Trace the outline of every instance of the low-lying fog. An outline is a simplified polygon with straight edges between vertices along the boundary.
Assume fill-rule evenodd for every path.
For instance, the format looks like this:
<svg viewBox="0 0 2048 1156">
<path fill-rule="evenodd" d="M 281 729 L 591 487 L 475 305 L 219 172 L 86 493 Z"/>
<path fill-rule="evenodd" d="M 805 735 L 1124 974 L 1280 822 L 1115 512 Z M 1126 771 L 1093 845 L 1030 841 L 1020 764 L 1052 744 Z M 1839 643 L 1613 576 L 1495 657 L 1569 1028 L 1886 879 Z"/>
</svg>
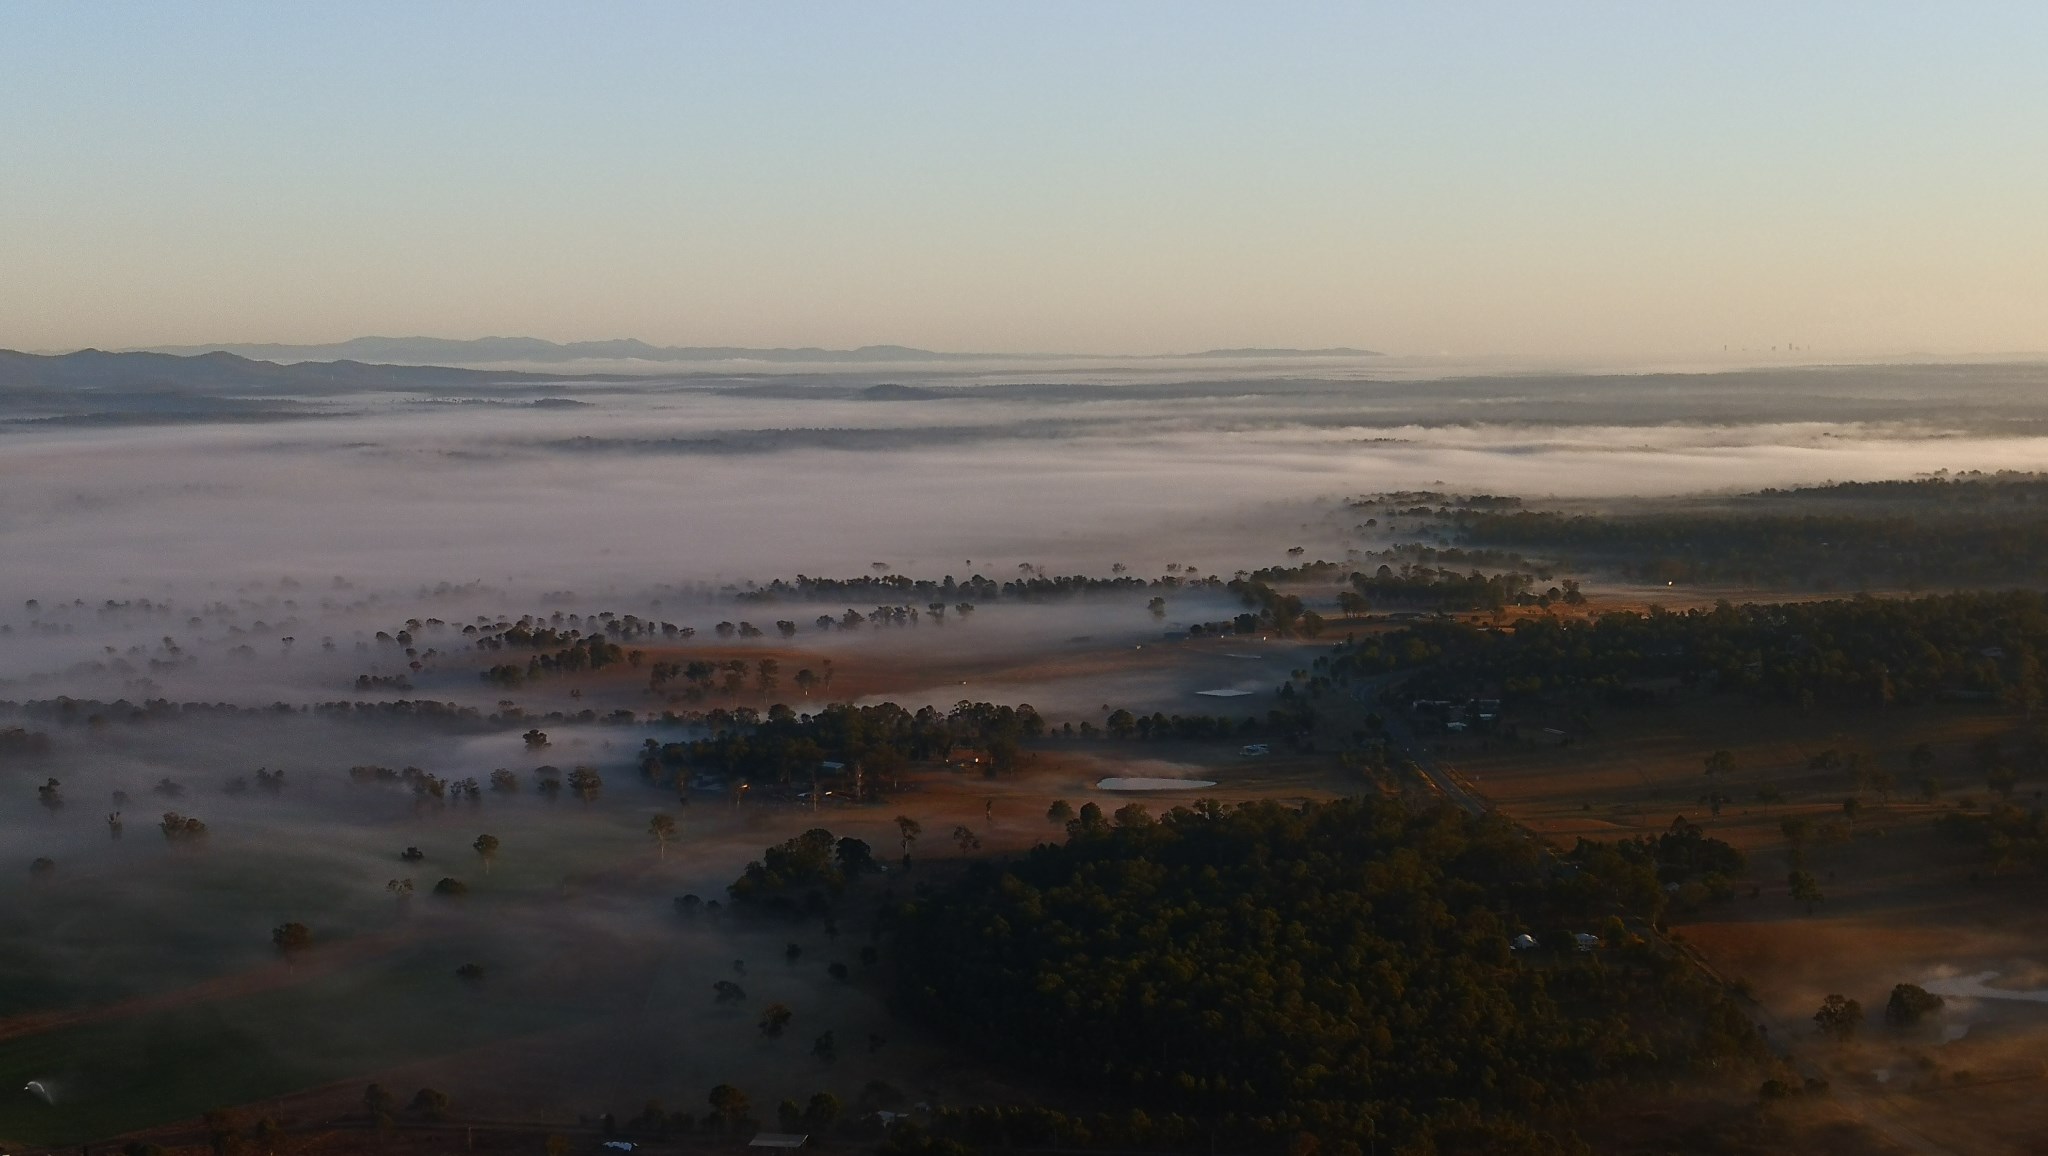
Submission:
<svg viewBox="0 0 2048 1156">
<path fill-rule="evenodd" d="M 871 1032 L 896 1033 L 878 1004 L 821 978 L 823 961 L 859 950 L 808 929 L 803 967 L 778 961 L 788 931 L 680 925 L 669 900 L 687 889 L 712 897 L 760 847 L 820 820 L 793 807 L 689 805 L 636 772 L 640 740 L 678 738 L 642 668 L 604 681 L 554 677 L 512 689 L 483 683 L 464 625 L 538 615 L 590 633 L 605 610 L 694 628 L 694 645 L 782 655 L 781 698 L 801 665 L 835 661 L 845 676 L 829 698 L 1031 702 L 1058 724 L 1121 707 L 1256 715 L 1306 651 L 1244 641 L 1154 659 L 1160 634 L 1236 612 L 1220 592 L 1173 592 L 1156 612 L 1137 591 L 1038 605 L 1003 602 L 913 626 L 820 630 L 814 619 L 891 602 L 745 603 L 726 587 L 775 578 L 1051 574 L 1217 574 L 1380 546 L 1335 498 L 1401 488 L 1570 496 L 1663 494 L 1956 469 L 2038 468 L 2048 457 L 2048 401 L 2037 366 L 1763 372 L 1635 379 L 1544 376 L 1429 382 L 1287 378 L 1028 383 L 932 377 L 871 394 L 872 378 L 525 384 L 472 397 L 320 396 L 298 420 L 153 422 L 133 414 L 0 423 L 0 698 L 288 704 L 277 713 L 180 711 L 145 721 L 0 710 L 0 724 L 49 732 L 52 751 L 0 762 L 0 1065 L 12 1079 L 49 1078 L 73 1104 L 111 1103 L 185 1072 L 194 1086 L 126 1110 L 123 1127 L 212 1108 L 217 1084 L 266 1095 L 603 1018 L 611 1035 L 520 1069 L 559 1084 L 528 1104 L 632 1112 L 652 1093 L 692 1108 L 721 1079 L 750 1085 L 758 1107 L 826 1085 L 851 1098 L 868 1074 L 945 1066 L 908 1043 L 868 1065 L 793 1067 L 750 1022 L 767 998 L 790 1001 L 810 1035 L 829 1027 L 849 1052 Z M 633 725 L 549 725 L 551 748 L 526 750 L 521 724 L 337 717 L 307 704 L 411 698 L 460 702 L 482 713 L 634 709 Z M 271 965 L 270 927 L 306 920 L 338 970 L 317 980 L 207 988 Z M 420 767 L 451 782 L 511 768 L 522 789 L 424 804 L 401 785 L 352 781 L 357 763 Z M 1095 765 L 1077 757 L 1061 792 L 1118 774 L 1186 780 L 1231 772 L 1162 761 Z M 598 767 L 605 791 L 590 803 L 538 793 L 535 765 Z M 756 966 L 747 1009 L 714 1008 L 708 992 L 742 955 Z M 827 819 L 892 852 L 894 804 Z M 166 841 L 156 820 L 173 808 L 202 818 L 212 832 L 203 849 Z M 457 963 L 487 961 L 494 985 L 468 1003 L 448 995 Z M 47 1104 L 0 1102 L 0 1130 L 39 1128 Z M 437 902 L 425 893 L 444 874 L 478 884 L 474 904 Z M 35 1018 L 120 1001 L 110 1020 L 54 1028 Z M 647 832 L 656 811 L 676 814 L 680 836 L 662 859 Z M 219 1049 L 190 1060 L 158 1057 L 190 1028 Z M 160 998 L 179 991 L 215 1010 L 196 1028 Z M 719 640 L 714 624 L 746 619 L 767 633 L 748 642 Z M 488 875 L 469 842 L 487 829 L 504 844 Z M 409 875 L 420 891 L 403 917 L 385 882 Z M 83 1115 L 44 1135 L 93 1138 Z M 630 1044 L 632 1065 L 581 1062 Z M 253 778 L 259 766 L 287 771 L 276 792 Z M 930 813 L 930 842 L 960 820 Z"/>
<path fill-rule="evenodd" d="M 2034 468 L 2048 457 L 2048 375 L 2035 365 L 1808 370 L 1633 378 L 1514 377 L 1437 382 L 1266 380 L 1128 386 L 914 383 L 934 396 L 878 400 L 816 380 L 526 386 L 492 398 L 321 397 L 318 419 L 232 424 L 0 425 L 0 606 L 30 597 L 125 597 L 257 578 L 350 579 L 387 587 L 480 580 L 534 590 L 634 589 L 670 583 L 864 572 L 876 561 L 909 575 L 1001 573 L 1024 561 L 1065 573 L 1125 562 L 1143 574 L 1172 559 L 1226 574 L 1298 542 L 1312 499 L 1430 484 L 1531 495 L 1662 494 L 1962 468 Z M 544 396 L 582 404 L 534 406 Z"/>
<path fill-rule="evenodd" d="M 887 389 L 874 372 L 626 381 L 517 382 L 459 397 L 353 393 L 302 399 L 324 417 L 254 422 L 0 421 L 0 684 L 0 698 L 111 697 L 304 702 L 346 697 L 357 676 L 406 677 L 409 657 L 370 638 L 415 617 L 462 623 L 552 612 L 636 614 L 708 631 L 719 620 L 793 618 L 806 625 L 803 647 L 850 645 L 807 629 L 812 617 L 848 606 L 735 606 L 722 587 L 797 575 L 1015 578 L 1026 565 L 1045 573 L 1218 574 L 1282 562 L 1291 546 L 1331 560 L 1383 544 L 1335 499 L 1366 491 L 1431 487 L 1537 496 L 1652 495 L 1961 469 L 2038 468 L 2048 457 L 2048 372 L 2034 365 L 1836 367 L 1622 377 L 1546 375 L 1420 380 L 1282 376 L 1305 368 L 1292 363 L 1259 375 L 1172 377 L 1153 365 L 1038 384 L 949 369 Z M 1082 634 L 1131 643 L 1233 610 L 1178 596 L 1160 621 L 1124 597 L 1042 613 L 1012 606 L 975 621 L 975 650 L 1028 649 Z M 490 704 L 470 665 L 429 659 L 411 677 L 420 695 Z M 1077 702 L 1101 690 L 1076 683 L 1037 691 L 1037 704 Z M 913 650 L 942 638 L 929 623 L 895 639 Z M 1138 690 L 1152 674 L 1117 676 Z"/>
</svg>

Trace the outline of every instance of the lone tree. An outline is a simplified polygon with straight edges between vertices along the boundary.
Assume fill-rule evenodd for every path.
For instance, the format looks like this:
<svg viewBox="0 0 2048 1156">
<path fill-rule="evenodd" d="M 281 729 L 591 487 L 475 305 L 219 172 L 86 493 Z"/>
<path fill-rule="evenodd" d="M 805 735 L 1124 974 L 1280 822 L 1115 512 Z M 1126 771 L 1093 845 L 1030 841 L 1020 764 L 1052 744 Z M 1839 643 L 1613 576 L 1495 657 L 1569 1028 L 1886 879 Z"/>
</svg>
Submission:
<svg viewBox="0 0 2048 1156">
<path fill-rule="evenodd" d="M 252 1142 L 254 1147 L 266 1156 L 274 1156 L 285 1145 L 286 1133 L 282 1125 L 273 1117 L 265 1116 L 258 1119 L 253 1130 Z"/>
<path fill-rule="evenodd" d="M 397 1098 L 380 1084 L 372 1083 L 366 1086 L 363 1098 L 364 1106 L 372 1116 L 389 1115 L 397 1106 Z"/>
<path fill-rule="evenodd" d="M 1895 1029 L 1907 1029 L 1917 1025 L 1928 1016 L 1940 1011 L 1945 1003 L 1942 997 L 1929 992 L 1916 984 L 1900 983 L 1893 988 L 1885 1008 L 1885 1020 Z"/>
<path fill-rule="evenodd" d="M 486 833 L 479 835 L 472 845 L 483 861 L 487 876 L 490 872 L 495 856 L 499 849 L 500 841 L 496 836 Z"/>
<path fill-rule="evenodd" d="M 1047 820 L 1054 825 L 1063 826 L 1073 820 L 1075 812 L 1072 806 L 1066 800 L 1060 799 L 1051 804 L 1047 811 Z"/>
<path fill-rule="evenodd" d="M 410 1110 L 432 1120 L 439 1120 L 444 1118 L 452 1100 L 447 1093 L 431 1088 L 420 1088 L 410 1104 Z"/>
<path fill-rule="evenodd" d="M 904 855 L 909 855 L 915 842 L 922 832 L 921 822 L 907 816 L 899 815 L 895 820 L 900 836 L 900 841 Z"/>
<path fill-rule="evenodd" d="M 166 840 L 173 842 L 195 842 L 204 840 L 208 833 L 206 824 L 197 818 L 181 815 L 175 812 L 166 812 L 160 824 Z"/>
<path fill-rule="evenodd" d="M 305 924 L 297 922 L 287 922 L 273 929 L 272 936 L 273 944 L 289 965 L 294 963 L 297 955 L 309 948 L 312 943 L 312 933 Z"/>
<path fill-rule="evenodd" d="M 1121 708 L 1108 715 L 1105 721 L 1105 729 L 1112 738 L 1127 739 L 1136 731 L 1136 720 L 1130 711 Z"/>
<path fill-rule="evenodd" d="M 829 1129 L 838 1119 L 844 1107 L 839 1098 L 828 1092 L 819 1092 L 812 1096 L 804 1110 L 804 1121 L 812 1130 L 821 1131 Z"/>
<path fill-rule="evenodd" d="M 657 814 L 649 820 L 649 833 L 657 841 L 659 858 L 665 861 L 666 844 L 675 836 L 677 826 L 675 819 L 666 814 Z"/>
<path fill-rule="evenodd" d="M 1733 770 L 1734 762 L 1732 753 L 1724 749 L 1717 749 L 1704 758 L 1704 773 L 1710 777 L 1725 775 Z"/>
<path fill-rule="evenodd" d="M 731 1002 L 742 1001 L 747 997 L 744 989 L 734 982 L 727 980 L 718 980 L 712 985 L 716 994 L 715 1001 L 721 1004 Z"/>
<path fill-rule="evenodd" d="M 525 732 L 522 737 L 527 750 L 540 750 L 549 746 L 549 737 L 546 732 L 536 728 Z"/>
<path fill-rule="evenodd" d="M 1864 1012 L 1859 1002 L 1839 994 L 1828 994 L 1812 1018 L 1822 1032 L 1838 1042 L 1845 1042 L 1854 1036 L 1864 1020 Z"/>
<path fill-rule="evenodd" d="M 959 847 L 962 854 L 967 854 L 981 847 L 981 839 L 971 828 L 961 825 L 956 827 L 953 833 L 953 837 Z"/>
<path fill-rule="evenodd" d="M 238 1148 L 243 1138 L 240 1121 L 233 1113 L 225 1109 L 216 1109 L 203 1114 L 202 1121 L 207 1134 L 208 1143 L 215 1156 L 228 1156 Z"/>
<path fill-rule="evenodd" d="M 1805 906 L 1808 914 L 1812 913 L 1814 905 L 1824 900 L 1818 881 L 1812 873 L 1802 869 L 1790 871 L 1788 878 L 1788 884 L 1792 898 Z"/>
<path fill-rule="evenodd" d="M 760 1031 L 772 1038 L 778 1038 L 786 1028 L 793 1018 L 793 1012 L 783 1003 L 772 1003 L 765 1009 L 759 1021 Z"/>
<path fill-rule="evenodd" d="M 849 836 L 837 840 L 834 853 L 837 862 L 843 874 L 850 879 L 873 871 L 878 866 L 874 860 L 871 846 L 863 840 Z"/>
<path fill-rule="evenodd" d="M 751 1107 L 745 1093 L 728 1084 L 719 1084 L 709 1091 L 708 1101 L 722 1128 L 728 1130 L 746 1118 Z"/>
</svg>

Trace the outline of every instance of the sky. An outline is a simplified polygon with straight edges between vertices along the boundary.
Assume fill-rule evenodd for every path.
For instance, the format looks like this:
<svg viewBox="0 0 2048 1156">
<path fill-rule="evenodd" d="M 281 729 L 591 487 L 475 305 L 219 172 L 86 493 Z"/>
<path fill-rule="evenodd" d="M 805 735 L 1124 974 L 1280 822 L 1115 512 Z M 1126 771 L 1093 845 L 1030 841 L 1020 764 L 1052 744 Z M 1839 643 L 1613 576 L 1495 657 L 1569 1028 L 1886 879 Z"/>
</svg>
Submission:
<svg viewBox="0 0 2048 1156">
<path fill-rule="evenodd" d="M 2048 339 L 2048 5 L 1723 2 L 1719 4 L 649 3 L 144 4 L 7 0 L 0 16 L 0 346 L 41 350 L 214 342 L 321 342 L 363 335 L 637 337 L 657 343 L 850 346 L 886 342 L 960 351 L 1144 353 L 1232 346 L 1357 346 L 1413 355 L 1694 356 L 1792 343 L 1817 355 L 2039 351 Z"/>
</svg>

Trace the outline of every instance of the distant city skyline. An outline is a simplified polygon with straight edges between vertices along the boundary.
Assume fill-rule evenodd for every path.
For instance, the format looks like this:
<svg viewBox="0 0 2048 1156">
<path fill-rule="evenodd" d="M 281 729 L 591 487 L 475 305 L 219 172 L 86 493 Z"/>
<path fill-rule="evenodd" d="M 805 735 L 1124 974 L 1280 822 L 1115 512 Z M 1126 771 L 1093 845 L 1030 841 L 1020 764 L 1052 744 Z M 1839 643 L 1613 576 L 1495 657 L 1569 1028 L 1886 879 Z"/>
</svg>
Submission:
<svg viewBox="0 0 2048 1156">
<path fill-rule="evenodd" d="M 950 352 L 1152 354 L 1247 346 L 1352 346 L 1403 354 L 1631 357 L 1799 347 L 1821 355 L 2048 350 L 2048 190 L 2048 10 L 2010 5 L 1736 3 L 1688 10 L 1636 5 L 816 4 L 104 5 L 23 1 L 0 9 L 0 235 L 0 347 L 34 350 L 342 341 L 368 335 L 643 340 L 656 345 L 849 348 L 886 343 Z"/>
</svg>

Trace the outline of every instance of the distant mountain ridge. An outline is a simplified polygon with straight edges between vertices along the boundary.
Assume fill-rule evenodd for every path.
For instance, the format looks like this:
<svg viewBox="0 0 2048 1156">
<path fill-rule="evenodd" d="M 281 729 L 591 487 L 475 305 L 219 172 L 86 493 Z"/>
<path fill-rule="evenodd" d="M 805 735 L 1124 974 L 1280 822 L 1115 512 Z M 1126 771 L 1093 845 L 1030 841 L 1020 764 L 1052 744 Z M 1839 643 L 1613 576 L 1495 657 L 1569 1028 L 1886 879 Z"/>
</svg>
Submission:
<svg viewBox="0 0 2048 1156">
<path fill-rule="evenodd" d="M 372 363 L 455 364 L 514 362 L 540 363 L 588 360 L 641 360 L 663 362 L 750 360 L 778 362 L 944 360 L 982 355 L 946 354 L 900 346 L 876 345 L 846 351 L 819 348 L 663 347 L 632 339 L 560 343 L 531 337 L 489 337 L 474 339 L 370 336 L 329 344 L 301 345 L 269 343 L 155 347 L 148 351 L 182 356 L 221 351 L 248 358 L 267 361 L 355 361 Z"/>
<path fill-rule="evenodd" d="M 676 363 L 734 361 L 783 363 L 858 362 L 864 363 L 1082 359 L 1111 356 L 1088 354 L 1018 354 L 936 351 L 886 343 L 842 350 L 814 347 L 658 346 L 634 338 L 560 343 L 532 337 L 488 337 L 476 339 L 368 336 L 335 343 L 304 345 L 273 343 L 195 345 L 155 347 L 145 351 L 185 357 L 220 352 L 268 362 L 348 361 L 381 364 L 449 365 L 633 360 Z M 1144 359 L 1309 356 L 1380 356 L 1371 350 L 1337 347 L 1321 349 L 1256 348 L 1219 349 L 1187 354 L 1142 355 Z"/>
<path fill-rule="evenodd" d="M 1377 351 L 1348 347 L 1331 347 L 1310 349 L 1282 347 L 1246 347 L 1236 348 L 1213 349 L 1183 356 L 1207 358 L 1305 357 L 1376 357 L 1385 355 Z M 1168 357 L 1183 355 L 1160 355 Z"/>
<path fill-rule="evenodd" d="M 202 394 L 217 397 L 329 396 L 363 391 L 402 390 L 421 392 L 531 390 L 548 381 L 640 381 L 646 374 L 616 373 L 535 372 L 346 358 L 318 360 L 264 359 L 219 349 L 196 353 L 86 350 L 52 355 L 0 349 L 0 395 L 19 403 L 34 397 L 54 398 L 94 394 Z M 792 361 L 806 358 L 849 358 L 874 361 L 959 359 L 994 355 L 942 354 L 896 346 L 871 346 L 856 350 L 693 350 L 701 356 L 779 354 Z M 563 352 L 602 348 L 615 358 L 623 348 L 655 348 L 631 341 L 558 345 L 533 339 L 515 338 L 465 342 L 434 339 L 443 352 L 458 352 L 450 347 L 489 351 L 470 357 L 521 360 L 512 351 L 544 346 Z M 1250 349 L 1154 356 L 1164 358 L 1326 356 L 1366 356 L 1365 351 Z M 862 394 L 872 400 L 902 400 L 939 396 L 928 390 L 894 383 L 868 387 Z M 384 339 L 364 339 L 340 345 L 368 354 L 363 344 Z M 260 347 L 308 351 L 329 347 L 279 347 Z M 599 355 L 577 352 L 577 358 Z"/>
<path fill-rule="evenodd" d="M 314 361 L 270 361 L 219 350 L 193 354 L 87 349 L 65 354 L 39 354 L 0 349 L 0 429 L 31 423 L 114 425 L 150 423 L 287 420 L 331 415 L 336 399 L 389 392 L 423 398 L 562 408 L 582 403 L 546 393 L 565 385 L 607 383 L 617 386 L 685 378 L 685 372 L 573 372 L 573 363 L 539 371 L 345 359 Z M 834 396 L 876 402 L 924 401 L 960 397 L 1097 397 L 1106 392 L 1143 387 L 1077 384 L 970 387 L 921 387 L 895 383 L 837 385 L 824 373 L 819 384 L 766 383 L 725 390 L 750 396 L 816 399 Z M 859 353 L 876 363 L 922 353 L 927 359 L 966 357 L 889 347 L 867 347 L 859 351 L 814 351 L 813 357 Z M 1263 350 L 1174 355 L 1178 357 L 1287 356 L 1291 351 Z M 613 350 L 639 343 L 594 343 Z M 784 350 L 792 358 L 810 351 Z"/>
<path fill-rule="evenodd" d="M 402 389 L 466 388 L 496 383 L 562 380 L 563 375 L 544 375 L 433 366 L 374 364 L 352 361 L 280 364 L 217 351 L 189 356 L 146 351 L 112 352 L 90 349 L 62 355 L 40 355 L 0 349 L 0 394 L 19 395 L 58 391 L 195 391 L 234 396 L 321 394 L 383 388 Z"/>
</svg>

